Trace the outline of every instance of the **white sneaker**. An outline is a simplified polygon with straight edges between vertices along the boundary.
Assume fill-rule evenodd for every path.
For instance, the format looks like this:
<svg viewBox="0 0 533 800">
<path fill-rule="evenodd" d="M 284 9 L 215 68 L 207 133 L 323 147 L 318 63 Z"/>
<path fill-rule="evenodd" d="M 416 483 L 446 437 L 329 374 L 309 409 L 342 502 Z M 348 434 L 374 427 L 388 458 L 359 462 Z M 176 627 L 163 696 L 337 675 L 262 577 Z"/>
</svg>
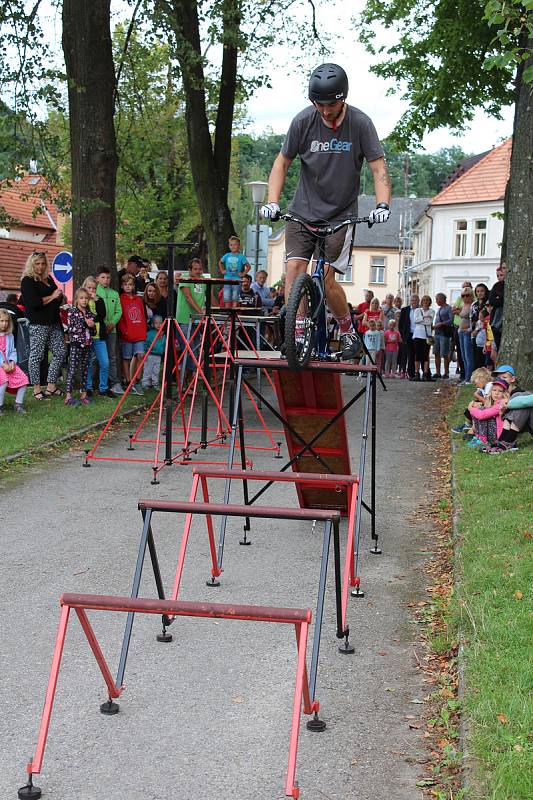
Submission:
<svg viewBox="0 0 533 800">
<path fill-rule="evenodd" d="M 131 392 L 137 395 L 142 396 L 144 395 L 144 392 L 142 388 L 139 384 L 133 384 L 131 388 Z"/>
<path fill-rule="evenodd" d="M 124 394 L 124 390 L 121 385 L 120 383 L 115 383 L 115 384 L 111 386 L 111 392 L 116 395 L 120 395 Z"/>
</svg>

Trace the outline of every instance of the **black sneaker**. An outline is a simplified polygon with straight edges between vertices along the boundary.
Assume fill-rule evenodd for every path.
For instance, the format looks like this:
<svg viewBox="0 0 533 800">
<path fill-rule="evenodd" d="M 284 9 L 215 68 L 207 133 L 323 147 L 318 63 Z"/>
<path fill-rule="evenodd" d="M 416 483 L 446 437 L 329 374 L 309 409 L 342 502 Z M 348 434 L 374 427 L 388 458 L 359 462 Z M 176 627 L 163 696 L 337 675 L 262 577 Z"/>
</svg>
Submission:
<svg viewBox="0 0 533 800">
<path fill-rule="evenodd" d="M 98 396 L 101 397 L 105 397 L 109 398 L 114 399 L 115 397 L 114 393 L 110 390 L 109 389 L 105 391 L 98 391 Z"/>
<path fill-rule="evenodd" d="M 86 393 L 87 397 L 91 398 L 93 395 L 93 390 L 91 389 L 87 389 Z"/>
<path fill-rule="evenodd" d="M 357 358 L 361 354 L 362 346 L 359 336 L 355 332 L 351 331 L 340 336 L 340 342 L 341 358 L 344 360 L 351 360 Z"/>
</svg>

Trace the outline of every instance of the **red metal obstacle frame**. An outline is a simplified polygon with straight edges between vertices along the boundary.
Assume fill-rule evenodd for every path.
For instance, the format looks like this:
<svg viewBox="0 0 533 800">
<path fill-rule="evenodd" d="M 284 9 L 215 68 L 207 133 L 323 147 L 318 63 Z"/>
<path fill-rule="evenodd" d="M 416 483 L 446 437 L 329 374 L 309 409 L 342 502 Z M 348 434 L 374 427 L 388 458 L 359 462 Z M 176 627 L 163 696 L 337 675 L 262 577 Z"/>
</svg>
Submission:
<svg viewBox="0 0 533 800">
<path fill-rule="evenodd" d="M 348 642 L 349 628 L 342 625 L 340 538 L 339 532 L 340 510 L 287 508 L 254 505 L 254 506 L 192 501 L 139 500 L 139 508 L 142 513 L 143 525 L 131 593 L 132 598 L 138 597 L 147 545 L 149 550 L 158 596 L 163 600 L 165 596 L 152 528 L 152 517 L 154 512 L 186 514 L 185 531 L 183 535 L 172 599 L 176 600 L 189 536 L 191 520 L 194 515 L 205 516 L 212 561 L 216 566 L 217 560 L 213 529 L 212 516 L 262 518 L 269 519 L 323 522 L 324 528 L 312 652 L 310 667 L 309 689 L 312 703 L 314 702 L 317 676 L 324 602 L 326 588 L 329 554 L 333 538 L 335 578 L 334 582 L 336 613 L 336 637 L 345 641 L 339 649 L 342 653 L 351 654 L 355 650 Z M 126 622 L 115 686 L 119 687 L 123 684 L 135 613 L 129 613 Z M 170 642 L 173 638 L 165 629 L 174 620 L 168 615 L 162 615 L 163 632 L 156 637 L 159 642 Z M 311 730 L 319 732 L 325 729 L 326 723 L 318 717 L 318 708 L 312 720 L 306 726 Z M 214 575 L 207 586 L 220 586 Z M 212 571 L 219 575 L 221 571 L 218 564 Z M 195 476 L 195 481 L 199 481 L 199 476 Z"/>
<path fill-rule="evenodd" d="M 191 455 L 210 446 L 226 446 L 225 441 L 231 431 L 231 423 L 223 408 L 225 390 L 228 383 L 228 374 L 233 373 L 235 358 L 223 335 L 223 331 L 211 316 L 206 314 L 194 327 L 190 336 L 186 335 L 175 320 L 167 318 L 145 354 L 126 390 L 92 448 L 86 452 L 85 466 L 89 466 L 89 461 L 106 461 L 151 463 L 155 482 L 157 475 L 166 465 L 191 463 Z M 155 444 L 154 459 L 138 457 L 99 456 L 96 452 L 120 410 L 134 383 L 138 380 L 145 362 L 156 341 L 166 335 L 162 387 L 146 412 L 134 433 L 129 436 L 129 451 L 133 450 L 133 443 Z M 168 424 L 172 424 L 177 417 L 181 418 L 182 439 L 170 443 L 181 448 L 173 456 L 167 444 L 165 457 L 160 459 L 159 454 L 164 416 L 164 410 L 168 414 L 165 401 L 167 367 L 169 360 L 172 365 L 170 371 L 176 380 L 179 400 Z M 251 392 L 247 389 L 247 396 L 261 424 L 261 428 L 251 429 L 247 432 L 262 433 L 268 438 L 268 446 L 253 445 L 249 449 L 280 452 L 280 443 L 275 442 L 260 409 Z M 217 428 L 207 428 L 207 421 L 203 420 L 201 429 L 191 424 L 198 394 L 202 392 L 202 416 L 206 417 L 207 395 L 213 402 L 217 418 Z M 156 407 L 159 405 L 156 438 L 140 438 L 141 433 Z M 188 355 L 195 365 L 194 376 L 185 387 L 181 385 L 181 369 Z M 225 351 L 223 364 L 217 363 L 214 357 L 217 344 Z M 179 357 L 172 347 L 174 338 L 183 344 Z M 214 389 L 210 384 L 208 376 L 209 369 L 214 375 Z M 194 439 L 192 434 L 201 430 L 201 439 Z M 199 338 L 198 355 L 195 351 L 194 340 Z M 185 403 L 188 399 L 190 403 L 189 410 L 185 414 Z M 231 342 L 234 336 L 232 320 L 230 327 Z M 222 380 L 218 381 L 218 371 L 222 371 Z M 274 386 L 267 373 L 268 381 Z M 219 463 L 203 461 L 198 463 Z"/>
<path fill-rule="evenodd" d="M 193 468 L 193 482 L 188 502 L 196 502 L 199 487 L 201 487 L 203 502 L 210 503 L 207 478 L 242 480 L 244 486 L 249 481 L 265 481 L 266 485 L 257 493 L 256 497 L 260 496 L 271 484 L 281 482 L 295 484 L 298 492 L 306 488 L 317 490 L 331 489 L 339 494 L 343 489 L 347 495 L 347 537 L 341 594 L 342 612 L 342 632 L 349 630 L 346 620 L 349 587 L 360 587 L 360 578 L 354 574 L 354 540 L 359 483 L 359 476 L 318 473 L 283 473 L 271 471 L 247 470 L 197 466 Z M 171 597 L 177 599 L 179 592 L 185 557 L 193 516 L 190 512 L 186 517 Z M 211 516 L 206 516 L 212 566 L 212 584 L 222 574 L 223 544 L 219 545 L 218 556 L 215 545 Z M 250 525 L 244 527 L 244 538 L 241 544 L 250 544 L 247 535 Z"/>
<path fill-rule="evenodd" d="M 77 594 L 63 594 L 60 599 L 61 614 L 34 758 L 27 765 L 28 783 L 17 791 L 20 800 L 36 800 L 41 797 L 41 789 L 33 785 L 33 776 L 41 771 L 69 617 L 71 608 L 75 610 L 106 684 L 108 692 L 107 713 L 117 713 L 118 705 L 112 702 L 112 698 L 119 698 L 125 686 L 116 686 L 93 629 L 86 614 L 86 610 L 116 611 L 130 613 L 141 613 L 174 616 L 197 617 L 291 624 L 295 627 L 298 654 L 285 792 L 286 796 L 296 798 L 300 797 L 300 790 L 295 780 L 298 739 L 303 697 L 303 711 L 308 715 L 318 710 L 319 702 L 311 702 L 306 662 L 306 650 L 311 611 L 307 609 L 221 604 Z"/>
</svg>

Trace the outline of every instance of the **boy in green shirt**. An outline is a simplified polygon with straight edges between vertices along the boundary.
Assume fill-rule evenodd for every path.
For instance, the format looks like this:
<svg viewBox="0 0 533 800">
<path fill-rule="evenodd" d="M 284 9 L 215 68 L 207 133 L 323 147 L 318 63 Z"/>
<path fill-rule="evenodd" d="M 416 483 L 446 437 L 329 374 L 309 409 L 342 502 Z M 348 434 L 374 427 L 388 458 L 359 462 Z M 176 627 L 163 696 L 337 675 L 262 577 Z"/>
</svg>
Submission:
<svg viewBox="0 0 533 800">
<path fill-rule="evenodd" d="M 97 270 L 96 276 L 97 286 L 96 292 L 98 297 L 103 299 L 106 309 L 106 314 L 105 321 L 107 332 L 107 339 L 106 341 L 109 359 L 109 378 L 111 386 L 111 390 L 116 396 L 124 393 L 121 383 L 118 368 L 118 362 L 117 349 L 118 345 L 117 338 L 116 326 L 122 315 L 122 309 L 118 292 L 110 287 L 111 277 L 111 272 L 109 268 L 105 266 L 101 266 Z"/>
</svg>

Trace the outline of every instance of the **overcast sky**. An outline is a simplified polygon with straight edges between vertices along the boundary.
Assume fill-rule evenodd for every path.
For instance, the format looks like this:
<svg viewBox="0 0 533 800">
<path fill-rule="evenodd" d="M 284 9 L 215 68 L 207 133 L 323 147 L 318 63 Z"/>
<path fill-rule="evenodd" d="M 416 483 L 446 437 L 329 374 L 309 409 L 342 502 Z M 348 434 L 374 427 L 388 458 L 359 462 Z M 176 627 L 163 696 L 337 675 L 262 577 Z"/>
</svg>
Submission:
<svg viewBox="0 0 533 800">
<path fill-rule="evenodd" d="M 335 46 L 334 53 L 327 59 L 343 65 L 348 75 L 350 87 L 348 102 L 370 115 L 381 138 L 386 138 L 408 106 L 398 95 L 386 96 L 387 91 L 393 85 L 368 72 L 373 59 L 357 40 L 357 35 L 351 26 L 351 18 L 362 10 L 365 4 L 364 0 L 345 1 L 334 5 L 324 2 L 316 3 L 318 27 L 327 24 Z M 285 133 L 293 116 L 308 104 L 306 92 L 309 72 L 323 60 L 314 56 L 311 50 L 302 57 L 306 65 L 297 73 L 295 61 L 285 47 L 274 47 L 269 52 L 265 67 L 269 74 L 272 89 L 259 89 L 249 103 L 248 110 L 249 126 L 245 129 L 258 134 L 270 128 L 277 133 Z M 479 153 L 489 149 L 512 134 L 513 108 L 505 108 L 503 112 L 504 120 L 496 121 L 479 110 L 467 132 L 456 137 L 450 129 L 439 129 L 423 138 L 423 146 L 429 153 L 444 147 L 460 145 L 466 153 Z M 56 52 L 61 53 L 60 14 L 50 6 L 50 0 L 44 0 L 42 8 L 48 10 L 46 28 Z M 128 19 L 132 9 L 122 0 L 112 0 L 113 23 Z M 395 34 L 390 31 L 379 31 L 380 41 L 393 43 Z M 309 5 L 303 0 L 298 13 L 307 13 Z"/>
</svg>

